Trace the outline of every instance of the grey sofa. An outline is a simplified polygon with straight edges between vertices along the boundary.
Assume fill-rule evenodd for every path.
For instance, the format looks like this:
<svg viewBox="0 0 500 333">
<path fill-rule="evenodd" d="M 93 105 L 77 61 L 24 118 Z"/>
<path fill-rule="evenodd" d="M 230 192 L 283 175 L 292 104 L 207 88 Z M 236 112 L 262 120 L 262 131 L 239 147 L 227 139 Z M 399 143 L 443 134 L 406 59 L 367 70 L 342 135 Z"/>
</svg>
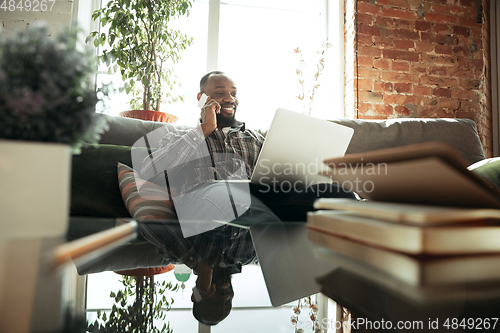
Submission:
<svg viewBox="0 0 500 333">
<path fill-rule="evenodd" d="M 338 119 L 331 121 L 354 129 L 354 135 L 346 153 L 357 153 L 387 148 L 431 141 L 440 141 L 448 144 L 458 150 L 471 164 L 486 158 L 478 135 L 476 125 L 471 119 L 452 119 L 446 118 L 442 119 L 430 118 L 398 118 L 400 119 L 376 120 L 372 121 L 366 120 L 358 120 Z M 174 125 L 119 117 L 105 116 L 108 121 L 110 129 L 101 137 L 100 144 L 106 144 L 132 146 L 136 141 L 144 135 L 158 129 L 163 128 L 166 134 Z M 158 142 L 152 142 L 151 147 L 157 147 Z"/>
<path fill-rule="evenodd" d="M 117 163 L 120 162 L 131 166 L 131 151 L 135 142 L 148 133 L 155 131 L 155 140 L 148 140 L 152 149 L 156 148 L 161 137 L 174 127 L 174 125 L 121 117 L 106 116 L 110 129 L 102 135 L 99 146 L 84 147 L 81 154 L 73 156 L 71 199 L 71 213 L 72 217 L 68 234 L 69 239 L 78 238 L 86 234 L 106 229 L 114 225 L 114 217 L 130 217 L 121 197 L 118 186 Z M 445 142 L 459 151 L 471 164 L 486 159 L 474 122 L 466 119 L 413 119 L 405 118 L 375 121 L 338 119 L 333 122 L 354 128 L 354 135 L 346 153 L 356 153 L 431 141 Z M 134 251 L 139 254 L 135 260 L 130 256 L 111 256 L 97 265 L 79 268 L 80 275 L 98 271 L 160 266 L 166 264 L 156 253 L 150 244 L 138 244 Z"/>
<path fill-rule="evenodd" d="M 102 135 L 99 146 L 92 146 L 84 148 L 82 154 L 73 156 L 71 212 L 71 216 L 122 217 L 130 217 L 123 203 L 118 187 L 116 166 L 118 162 L 131 166 L 131 150 L 140 148 L 132 148 L 135 142 L 147 134 L 154 131 L 154 138 L 149 137 L 149 144 L 152 149 L 157 147 L 160 140 L 174 125 L 128 118 L 117 117 L 104 115 L 108 121 L 109 130 Z M 354 134 L 351 142 L 347 150 L 347 154 L 364 152 L 368 151 L 431 141 L 440 141 L 448 144 L 456 149 L 471 165 L 486 158 L 477 131 L 475 123 L 467 119 L 438 119 L 404 118 L 375 121 L 338 119 L 333 122 L 354 128 Z"/>
</svg>

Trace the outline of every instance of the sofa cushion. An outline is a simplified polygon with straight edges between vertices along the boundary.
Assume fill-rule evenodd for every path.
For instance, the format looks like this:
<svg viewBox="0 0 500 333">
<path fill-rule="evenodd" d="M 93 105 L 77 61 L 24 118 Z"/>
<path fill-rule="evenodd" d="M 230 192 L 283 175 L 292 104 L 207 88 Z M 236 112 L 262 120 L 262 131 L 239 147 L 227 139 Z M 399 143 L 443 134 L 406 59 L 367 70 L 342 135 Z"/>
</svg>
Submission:
<svg viewBox="0 0 500 333">
<path fill-rule="evenodd" d="M 360 120 L 338 119 L 332 121 L 339 124 L 350 127 L 354 129 L 354 135 L 348 148 L 346 154 L 355 153 L 359 153 L 388 148 L 432 141 L 437 141 L 445 143 L 458 150 L 471 164 L 486 158 L 477 131 L 477 127 L 474 121 L 467 119 L 457 119 L 417 118 L 397 118 L 399 119 L 376 120 Z"/>
<path fill-rule="evenodd" d="M 483 160 L 473 164 L 473 165 L 469 166 L 469 170 L 474 172 L 481 177 L 485 179 L 499 190 L 500 190 L 500 156 L 495 158 L 491 158 Z"/>
<path fill-rule="evenodd" d="M 71 204 L 70 211 L 71 215 L 106 217 L 131 217 L 123 202 L 118 185 L 117 172 L 116 168 L 117 162 L 121 162 L 125 164 L 131 164 L 131 147 L 110 145 L 92 145 L 82 149 L 81 155 L 73 155 L 72 168 L 71 191 Z"/>
<path fill-rule="evenodd" d="M 140 178 L 140 175 L 131 168 L 121 163 L 118 163 L 117 171 L 118 177 L 118 182 L 123 200 L 131 216 L 136 219 L 177 219 L 175 209 L 167 188 L 159 186 L 153 183 L 147 181 Z"/>
</svg>

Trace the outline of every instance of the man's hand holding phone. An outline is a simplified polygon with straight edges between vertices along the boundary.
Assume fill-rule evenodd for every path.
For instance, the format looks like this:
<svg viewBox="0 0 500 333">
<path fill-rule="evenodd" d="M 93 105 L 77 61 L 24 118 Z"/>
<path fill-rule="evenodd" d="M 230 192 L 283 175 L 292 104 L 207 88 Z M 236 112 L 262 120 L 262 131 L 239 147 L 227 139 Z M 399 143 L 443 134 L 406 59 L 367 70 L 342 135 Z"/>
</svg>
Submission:
<svg viewBox="0 0 500 333">
<path fill-rule="evenodd" d="M 221 108 L 220 104 L 208 96 L 204 92 L 199 101 L 198 105 L 201 109 L 201 116 L 202 122 L 201 127 L 206 138 L 209 135 L 214 131 L 217 126 L 216 114 L 220 113 Z"/>
<path fill-rule="evenodd" d="M 215 291 L 215 286 L 216 285 L 212 284 L 213 268 L 204 261 L 202 260 L 198 265 L 192 269 L 198 276 L 196 281 L 196 285 L 193 289 L 193 294 L 190 299 L 194 302 L 198 302 L 213 295 Z"/>
</svg>

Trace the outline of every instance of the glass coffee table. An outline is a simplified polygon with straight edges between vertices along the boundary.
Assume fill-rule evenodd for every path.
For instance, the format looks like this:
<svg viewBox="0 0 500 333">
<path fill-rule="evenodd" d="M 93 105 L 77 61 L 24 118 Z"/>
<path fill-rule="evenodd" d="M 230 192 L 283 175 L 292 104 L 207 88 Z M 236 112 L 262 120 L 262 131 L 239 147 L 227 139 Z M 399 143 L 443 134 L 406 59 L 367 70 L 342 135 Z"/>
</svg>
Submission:
<svg viewBox="0 0 500 333">
<path fill-rule="evenodd" d="M 367 275 L 353 269 L 353 264 L 341 260 L 334 262 L 320 255 L 323 249 L 308 240 L 306 224 L 302 222 L 261 222 L 250 225 L 231 225 L 232 236 L 235 230 L 241 230 L 240 236 L 249 232 L 256 254 L 255 258 L 231 274 L 232 296 L 232 308 L 226 318 L 214 326 L 200 324 L 193 316 L 192 288 L 196 286 L 197 275 L 191 272 L 183 282 L 176 278 L 175 270 L 154 276 L 154 281 L 161 283 L 184 284 L 186 288 L 175 291 L 168 291 L 158 297 L 174 298 L 173 302 L 164 319 L 154 321 L 160 329 L 167 322 L 176 332 L 233 332 L 237 326 L 239 332 L 295 332 L 302 328 L 304 332 L 313 332 L 314 322 L 310 319 L 313 313 L 323 332 L 342 332 L 342 326 L 350 327 L 354 331 L 368 326 L 374 331 L 437 332 L 441 331 L 464 332 L 469 331 L 498 332 L 497 322 L 500 301 L 499 284 L 493 282 L 477 284 L 471 283 L 439 286 L 429 296 L 429 291 L 409 286 L 377 271 Z M 86 321 L 90 323 L 96 321 L 98 312 L 110 314 L 114 306 L 119 306 L 112 295 L 123 289 L 123 277 L 113 272 L 136 267 L 165 266 L 171 263 L 182 264 L 159 256 L 154 245 L 140 235 L 129 240 L 106 253 L 102 253 L 89 260 L 66 264 L 66 269 L 75 267 L 86 283 L 68 282 L 76 284 L 86 301 L 83 310 L 70 312 L 68 308 L 72 303 L 62 298 L 65 273 L 50 274 L 48 279 L 55 283 L 56 287 L 47 287 L 37 284 L 34 295 L 47 304 L 62 299 L 58 310 L 54 305 L 55 313 L 60 313 L 61 331 L 85 331 Z M 117 226 L 116 219 L 72 218 L 67 241 L 71 241 Z M 342 321 L 343 306 L 352 312 L 352 319 Z M 42 309 L 35 307 L 31 318 L 44 313 Z M 309 294 L 315 311 L 303 301 Z M 47 247 L 54 250 L 62 240 Z M 19 304 L 28 304 L 24 299 L 18 298 Z M 296 314 L 296 306 L 300 306 L 300 314 Z M 171 220 L 169 224 L 172 228 L 176 222 Z M 41 262 L 40 267 L 49 264 Z M 222 257 L 226 253 L 216 253 Z M 232 241 L 229 235 L 229 248 Z M 65 317 L 68 312 L 74 315 Z"/>
</svg>

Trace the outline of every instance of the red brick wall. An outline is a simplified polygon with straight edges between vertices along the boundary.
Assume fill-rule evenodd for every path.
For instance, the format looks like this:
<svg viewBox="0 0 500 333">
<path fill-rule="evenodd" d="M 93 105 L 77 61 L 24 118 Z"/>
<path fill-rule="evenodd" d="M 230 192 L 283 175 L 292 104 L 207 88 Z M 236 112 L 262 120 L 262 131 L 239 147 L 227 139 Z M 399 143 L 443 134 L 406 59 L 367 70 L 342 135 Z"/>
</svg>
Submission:
<svg viewBox="0 0 500 333">
<path fill-rule="evenodd" d="M 378 119 L 402 117 L 427 117 L 468 118 L 476 121 L 481 139 L 487 155 L 491 157 L 491 110 L 489 40 L 489 0 L 483 0 L 482 22 L 478 23 L 478 6 L 476 0 L 356 0 L 345 0 L 346 16 L 346 115 L 361 119 Z M 356 36 L 350 43 L 350 35 Z M 349 97 L 350 89 L 355 92 Z"/>
</svg>

